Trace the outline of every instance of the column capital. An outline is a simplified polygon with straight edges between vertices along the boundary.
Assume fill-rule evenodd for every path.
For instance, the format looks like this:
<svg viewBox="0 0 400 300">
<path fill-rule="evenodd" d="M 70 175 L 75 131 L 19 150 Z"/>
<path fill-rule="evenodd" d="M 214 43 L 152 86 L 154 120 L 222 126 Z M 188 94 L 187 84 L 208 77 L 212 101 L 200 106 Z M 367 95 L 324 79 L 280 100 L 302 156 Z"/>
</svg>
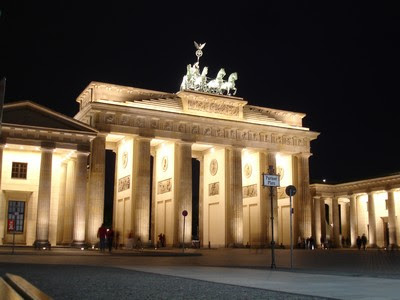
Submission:
<svg viewBox="0 0 400 300">
<path fill-rule="evenodd" d="M 52 151 L 56 148 L 56 144 L 53 142 L 41 142 L 41 150 L 44 151 Z"/>
<path fill-rule="evenodd" d="M 392 192 L 392 193 L 398 190 L 399 190 L 399 188 L 387 187 L 386 186 L 385 190 L 387 193 Z"/>
<path fill-rule="evenodd" d="M 372 198 L 375 193 L 375 191 L 366 191 L 366 194 L 370 197 L 371 196 Z"/>
<path fill-rule="evenodd" d="M 188 145 L 192 146 L 194 143 L 193 141 L 185 140 L 179 140 L 175 142 L 176 144 L 183 145 Z"/>
<path fill-rule="evenodd" d="M 77 152 L 86 152 L 90 153 L 90 145 L 84 144 L 78 144 L 77 147 Z"/>
<path fill-rule="evenodd" d="M 134 140 L 147 141 L 151 142 L 152 138 L 153 139 L 155 138 L 151 136 L 140 135 L 135 137 L 134 136 Z"/>
<path fill-rule="evenodd" d="M 311 155 L 312 157 L 312 153 L 299 152 L 301 153 L 297 153 L 293 155 L 299 158 L 304 158 L 308 159 Z"/>
</svg>

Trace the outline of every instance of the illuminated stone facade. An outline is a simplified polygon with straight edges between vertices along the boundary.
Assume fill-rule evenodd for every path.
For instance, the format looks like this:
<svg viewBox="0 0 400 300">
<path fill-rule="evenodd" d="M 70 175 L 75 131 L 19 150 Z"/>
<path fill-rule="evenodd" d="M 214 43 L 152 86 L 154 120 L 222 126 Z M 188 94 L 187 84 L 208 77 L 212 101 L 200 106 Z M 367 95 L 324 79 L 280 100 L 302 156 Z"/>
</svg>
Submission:
<svg viewBox="0 0 400 300">
<path fill-rule="evenodd" d="M 290 245 L 289 222 L 289 199 L 285 192 L 285 186 L 295 185 L 298 190 L 293 200 L 294 213 L 293 240 L 314 236 L 318 246 L 322 237 L 336 247 L 354 246 L 357 235 L 367 234 L 370 246 L 397 247 L 400 235 L 397 213 L 400 208 L 400 175 L 391 176 L 337 185 L 309 184 L 308 160 L 310 155 L 310 142 L 319 135 L 302 126 L 304 114 L 248 105 L 247 101 L 241 98 L 189 91 L 172 94 L 96 82 L 92 82 L 77 99 L 81 109 L 73 119 L 31 102 L 10 103 L 4 106 L 0 153 L 0 212 L 0 242 L 9 245 L 13 240 L 12 228 L 16 228 L 15 243 L 45 247 L 49 245 L 93 245 L 98 242 L 97 230 L 103 221 L 104 203 L 106 150 L 115 151 L 113 226 L 120 234 L 119 244 L 129 245 L 128 236 L 141 239 L 144 245 L 156 245 L 160 233 L 165 234 L 167 246 L 177 246 L 199 238 L 201 247 L 270 246 L 272 233 L 277 244 Z M 267 173 L 271 165 L 280 176 L 280 186 L 273 195 L 273 210 L 274 222 L 272 227 L 269 188 L 262 187 L 262 173 Z M 193 159 L 199 162 L 198 174 L 192 172 Z M 183 219 L 182 210 L 189 214 Z"/>
<path fill-rule="evenodd" d="M 26 101 L 4 105 L 1 133 L 0 164 L 1 171 L 0 216 L 0 240 L 2 244 L 10 244 L 14 241 L 18 244 L 35 245 L 39 247 L 45 247 L 58 244 L 81 245 L 85 243 L 87 179 L 87 163 L 91 141 L 97 136 L 98 132 L 85 124 L 36 104 Z"/>
<path fill-rule="evenodd" d="M 355 247 L 357 236 L 367 235 L 368 247 L 395 248 L 399 247 L 400 235 L 399 223 L 397 216 L 400 210 L 400 174 L 383 177 L 334 185 L 322 184 L 314 184 L 310 186 L 313 199 L 313 234 L 316 238 L 317 243 L 321 244 L 321 237 L 325 240 L 329 240 L 334 247 Z"/>
<path fill-rule="evenodd" d="M 274 236 L 277 243 L 289 244 L 289 228 L 286 221 L 289 217 L 289 211 L 285 205 L 290 201 L 284 193 L 284 187 L 293 183 L 299 188 L 296 197 L 299 214 L 295 217 L 294 230 L 296 235 L 307 236 L 312 234 L 312 203 L 309 191 L 308 159 L 310 155 L 310 142 L 317 138 L 318 134 L 301 125 L 305 114 L 248 105 L 247 101 L 241 98 L 185 90 L 173 94 L 97 82 L 92 82 L 77 99 L 81 108 L 75 118 L 95 128 L 104 141 L 92 146 L 92 160 L 103 161 L 104 170 L 104 158 L 100 157 L 106 149 L 116 152 L 115 187 L 113 225 L 120 234 L 120 244 L 126 244 L 130 233 L 145 243 L 156 244 L 158 235 L 164 232 L 167 246 L 177 246 L 191 241 L 196 230 L 201 246 L 224 247 L 250 245 L 256 247 L 269 245 L 271 236 L 269 189 L 262 187 L 261 174 L 268 171 L 268 166 L 272 165 L 281 175 L 281 187 L 274 196 Z M 194 191 L 192 185 L 192 158 L 200 161 L 199 190 Z M 193 219 L 192 196 L 199 193 L 198 229 L 192 230 Z M 102 220 L 102 210 L 88 214 L 93 221 L 93 228 L 97 228 Z M 96 240 L 95 231 L 88 230 L 86 237 L 88 243 Z M 92 199 L 89 186 L 89 204 L 101 198 L 99 191 Z M 103 182 L 105 177 L 99 174 L 95 181 Z M 184 219 L 181 213 L 188 210 L 188 216 Z"/>
</svg>

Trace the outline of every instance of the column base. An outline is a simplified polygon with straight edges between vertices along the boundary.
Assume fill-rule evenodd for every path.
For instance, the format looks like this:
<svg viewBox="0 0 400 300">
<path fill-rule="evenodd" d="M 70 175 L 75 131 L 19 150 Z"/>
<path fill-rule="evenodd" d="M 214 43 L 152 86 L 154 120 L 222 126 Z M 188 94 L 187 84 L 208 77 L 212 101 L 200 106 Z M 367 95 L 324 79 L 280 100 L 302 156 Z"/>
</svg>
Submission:
<svg viewBox="0 0 400 300">
<path fill-rule="evenodd" d="M 85 249 L 89 248 L 90 245 L 88 244 L 84 241 L 73 241 L 70 246 L 74 248 L 78 248 L 80 249 L 84 248 Z"/>
<path fill-rule="evenodd" d="M 232 243 L 228 245 L 228 248 L 244 248 L 244 245 L 241 243 Z"/>
<path fill-rule="evenodd" d="M 388 250 L 399 250 L 399 246 L 396 244 L 392 244 L 388 246 Z"/>
<path fill-rule="evenodd" d="M 49 241 L 47 240 L 36 240 L 33 244 L 34 248 L 40 250 L 51 250 L 51 245 Z"/>
<path fill-rule="evenodd" d="M 373 243 L 375 244 L 368 244 L 367 247 L 370 248 L 378 248 L 377 245 L 378 244 Z"/>
</svg>

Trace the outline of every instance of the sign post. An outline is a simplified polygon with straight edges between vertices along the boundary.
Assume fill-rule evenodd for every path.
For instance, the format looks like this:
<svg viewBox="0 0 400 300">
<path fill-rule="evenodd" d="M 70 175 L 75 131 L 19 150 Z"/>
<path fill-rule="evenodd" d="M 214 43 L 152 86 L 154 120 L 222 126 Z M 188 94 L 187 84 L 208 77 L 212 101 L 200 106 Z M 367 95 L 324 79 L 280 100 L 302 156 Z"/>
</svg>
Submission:
<svg viewBox="0 0 400 300">
<path fill-rule="evenodd" d="M 188 214 L 187 210 L 183 210 L 182 213 L 183 217 L 184 217 L 183 228 L 183 232 L 182 245 L 182 249 L 184 253 L 184 246 L 185 230 L 185 219 Z"/>
<path fill-rule="evenodd" d="M 296 187 L 292 185 L 288 185 L 285 190 L 286 194 L 290 197 L 290 262 L 291 270 L 293 267 L 293 244 L 292 227 L 292 217 L 293 213 L 292 204 L 292 195 L 293 197 L 296 193 Z"/>
<path fill-rule="evenodd" d="M 274 234 L 274 217 L 273 210 L 274 212 L 273 205 L 273 187 L 278 187 L 280 184 L 279 179 L 279 175 L 275 175 L 273 166 L 269 166 L 269 174 L 262 174 L 263 176 L 263 187 L 268 186 L 270 187 L 271 215 L 271 257 L 272 255 L 271 267 L 272 269 L 276 268 L 275 259 L 275 255 L 274 251 L 275 247 Z"/>
</svg>

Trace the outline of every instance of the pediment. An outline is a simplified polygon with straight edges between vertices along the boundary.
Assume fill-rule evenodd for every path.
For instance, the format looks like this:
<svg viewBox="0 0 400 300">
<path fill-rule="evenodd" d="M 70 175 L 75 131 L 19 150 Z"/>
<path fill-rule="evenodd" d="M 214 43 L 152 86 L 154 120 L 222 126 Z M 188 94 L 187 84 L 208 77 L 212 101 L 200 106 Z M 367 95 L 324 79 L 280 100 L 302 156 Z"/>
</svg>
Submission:
<svg viewBox="0 0 400 300">
<path fill-rule="evenodd" d="M 10 125 L 34 128 L 45 128 L 55 130 L 91 133 L 96 133 L 97 131 L 88 125 L 67 116 L 51 110 L 45 107 L 29 101 L 24 101 L 22 102 L 17 102 L 4 104 L 2 122 L 3 125 Z"/>
</svg>

